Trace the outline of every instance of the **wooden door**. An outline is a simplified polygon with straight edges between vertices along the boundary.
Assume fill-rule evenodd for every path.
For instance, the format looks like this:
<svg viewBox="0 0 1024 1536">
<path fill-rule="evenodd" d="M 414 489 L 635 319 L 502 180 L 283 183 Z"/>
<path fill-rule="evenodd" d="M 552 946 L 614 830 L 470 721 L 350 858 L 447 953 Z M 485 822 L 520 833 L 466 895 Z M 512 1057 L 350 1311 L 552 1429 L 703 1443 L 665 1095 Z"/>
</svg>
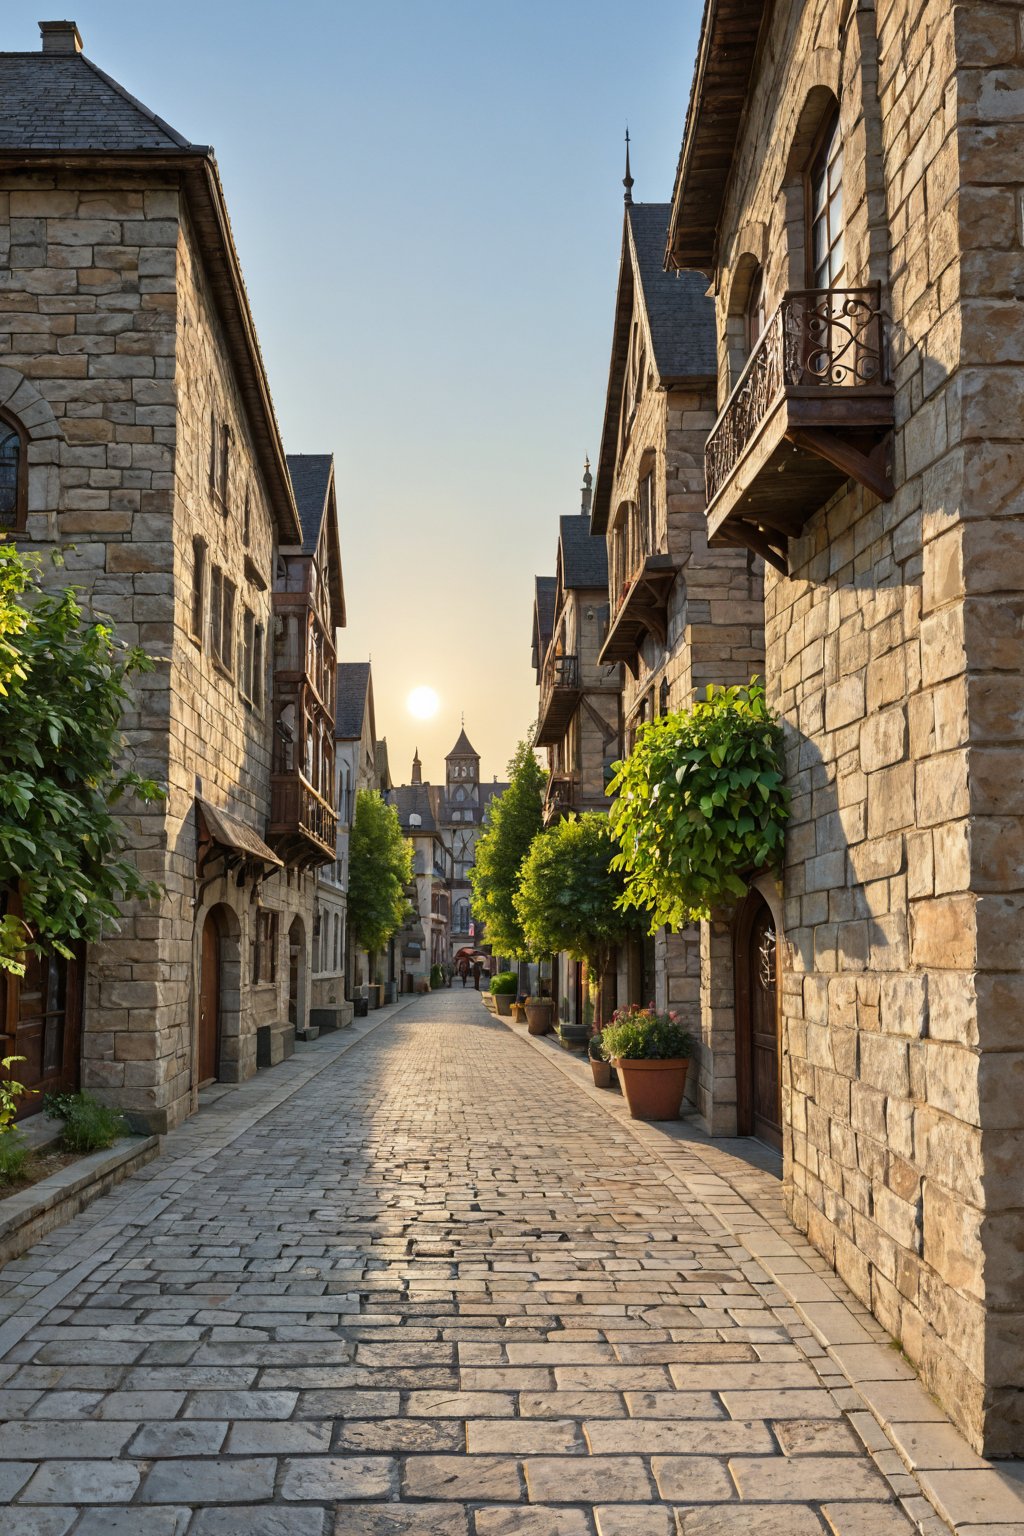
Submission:
<svg viewBox="0 0 1024 1536">
<path fill-rule="evenodd" d="M 741 1134 L 751 1134 L 780 1149 L 782 1140 L 780 1045 L 777 970 L 777 942 L 775 924 L 770 908 L 758 893 L 751 892 L 742 910 L 737 928 L 736 964 L 738 1128 Z"/>
<path fill-rule="evenodd" d="M 203 930 L 202 945 L 198 1051 L 198 1079 L 200 1085 L 215 1079 L 218 1073 L 221 969 L 220 939 L 215 917 L 211 913 L 206 919 Z"/>
<path fill-rule="evenodd" d="M 305 940 L 302 925 L 297 918 L 291 925 L 288 936 L 289 956 L 288 1023 L 297 1030 L 303 1030 L 305 1025 L 301 995 Z"/>
<path fill-rule="evenodd" d="M 25 975 L 19 978 L 8 973 L 0 973 L 0 1056 L 15 1055 L 25 1059 L 14 1064 L 10 1075 L 31 1090 L 19 1098 L 18 1117 L 38 1112 L 42 1107 L 42 1095 L 49 1093 L 73 1093 L 79 1090 L 82 1001 L 82 968 L 80 955 L 69 960 L 52 953 L 41 956 L 27 954 Z M 9 895 L 6 908 L 9 913 L 21 912 L 16 895 Z"/>
</svg>

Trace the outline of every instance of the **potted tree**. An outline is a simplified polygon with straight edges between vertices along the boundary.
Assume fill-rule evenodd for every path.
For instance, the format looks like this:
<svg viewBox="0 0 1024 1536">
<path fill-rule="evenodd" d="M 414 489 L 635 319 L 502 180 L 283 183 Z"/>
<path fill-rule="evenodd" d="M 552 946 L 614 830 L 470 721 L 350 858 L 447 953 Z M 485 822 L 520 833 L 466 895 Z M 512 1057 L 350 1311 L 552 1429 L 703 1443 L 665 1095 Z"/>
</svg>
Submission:
<svg viewBox="0 0 1024 1536">
<path fill-rule="evenodd" d="M 497 1016 L 512 1017 L 512 1006 L 516 994 L 518 982 L 514 971 L 498 972 L 491 980 L 489 989 L 496 1006 Z"/>
<path fill-rule="evenodd" d="M 536 1036 L 545 1035 L 551 1030 L 553 1019 L 553 1003 L 551 998 L 538 995 L 532 995 L 525 998 L 524 1011 L 529 1033 Z"/>
<path fill-rule="evenodd" d="M 612 1072 L 611 1066 L 604 1053 L 603 1040 L 603 1034 L 599 1032 L 592 1035 L 588 1042 L 588 1054 L 595 1086 L 602 1088 L 611 1088 Z"/>
<path fill-rule="evenodd" d="M 653 1005 L 646 1009 L 633 1006 L 617 1011 L 603 1033 L 602 1045 L 608 1059 L 617 1070 L 632 1118 L 642 1120 L 668 1120 L 678 1118 L 684 1092 L 693 1041 L 674 1012 L 658 1012 Z"/>
</svg>

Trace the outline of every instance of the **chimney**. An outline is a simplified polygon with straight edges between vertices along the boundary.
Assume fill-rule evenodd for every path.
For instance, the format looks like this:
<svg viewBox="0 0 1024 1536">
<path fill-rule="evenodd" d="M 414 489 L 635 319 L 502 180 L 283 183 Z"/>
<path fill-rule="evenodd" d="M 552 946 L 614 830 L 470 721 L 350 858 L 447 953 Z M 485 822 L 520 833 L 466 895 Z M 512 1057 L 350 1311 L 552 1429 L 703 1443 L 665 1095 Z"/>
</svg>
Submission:
<svg viewBox="0 0 1024 1536">
<path fill-rule="evenodd" d="M 83 50 L 82 39 L 76 24 L 73 20 L 39 21 L 39 27 L 42 38 L 42 50 L 44 54 L 68 54 L 75 55 Z"/>
</svg>

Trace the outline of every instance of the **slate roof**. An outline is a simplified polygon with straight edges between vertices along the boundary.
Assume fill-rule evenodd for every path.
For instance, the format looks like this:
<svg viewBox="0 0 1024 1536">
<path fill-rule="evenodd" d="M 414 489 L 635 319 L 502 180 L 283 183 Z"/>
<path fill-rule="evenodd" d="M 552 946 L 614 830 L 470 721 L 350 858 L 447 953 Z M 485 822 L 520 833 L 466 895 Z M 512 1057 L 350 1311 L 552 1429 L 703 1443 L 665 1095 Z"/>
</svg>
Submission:
<svg viewBox="0 0 1024 1536">
<path fill-rule="evenodd" d="M 717 360 L 714 303 L 707 295 L 708 278 L 696 271 L 665 272 L 664 257 L 671 204 L 630 204 L 627 214 L 637 261 L 644 305 L 649 323 L 656 367 L 662 382 L 677 378 L 715 375 Z"/>
<path fill-rule="evenodd" d="M 303 553 L 315 554 L 325 512 L 333 458 L 332 454 L 288 454 L 286 457 L 303 534 Z"/>
<path fill-rule="evenodd" d="M 447 755 L 447 758 L 463 756 L 470 756 L 479 758 L 479 754 L 475 750 L 469 741 L 464 728 L 463 728 L 455 745 Z"/>
<path fill-rule="evenodd" d="M 371 663 L 367 662 L 340 662 L 337 667 L 335 726 L 335 737 L 344 740 L 358 740 L 362 733 L 369 690 L 371 671 Z"/>
<path fill-rule="evenodd" d="M 80 53 L 27 53 L 0 53 L 0 148 L 45 150 L 176 151 L 194 147 L 182 136 Z"/>
<path fill-rule="evenodd" d="M 535 595 L 537 636 L 542 647 L 546 647 L 553 631 L 557 581 L 556 577 L 540 576 L 535 578 Z"/>
<path fill-rule="evenodd" d="M 386 738 L 382 738 L 374 743 L 374 754 L 375 774 L 377 782 L 382 791 L 391 791 L 392 783 L 389 764 L 388 749 Z"/>
<path fill-rule="evenodd" d="M 591 520 L 589 516 L 578 514 L 560 517 L 560 544 L 562 586 L 564 590 L 579 588 L 607 588 L 608 576 L 606 543 L 604 539 L 591 534 Z"/>
<path fill-rule="evenodd" d="M 433 786 L 426 784 L 417 785 L 398 785 L 391 791 L 390 802 L 396 807 L 403 830 L 410 831 L 416 834 L 424 832 L 434 832 L 439 830 L 435 814 Z M 419 827 L 410 827 L 410 817 L 415 814 L 421 818 Z"/>
</svg>

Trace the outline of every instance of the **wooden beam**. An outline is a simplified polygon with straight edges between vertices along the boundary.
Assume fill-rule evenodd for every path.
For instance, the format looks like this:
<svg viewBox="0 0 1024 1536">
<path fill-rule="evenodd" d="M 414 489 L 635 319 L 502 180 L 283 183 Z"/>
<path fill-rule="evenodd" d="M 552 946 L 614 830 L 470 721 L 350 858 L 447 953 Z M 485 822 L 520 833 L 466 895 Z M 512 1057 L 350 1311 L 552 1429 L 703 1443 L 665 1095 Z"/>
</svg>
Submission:
<svg viewBox="0 0 1024 1536">
<path fill-rule="evenodd" d="M 883 501 L 891 500 L 896 492 L 885 470 L 884 461 L 885 442 L 880 443 L 869 453 L 833 429 L 816 429 L 803 427 L 787 429 L 786 436 L 795 446 L 803 448 L 830 463 L 872 491 Z"/>
</svg>

